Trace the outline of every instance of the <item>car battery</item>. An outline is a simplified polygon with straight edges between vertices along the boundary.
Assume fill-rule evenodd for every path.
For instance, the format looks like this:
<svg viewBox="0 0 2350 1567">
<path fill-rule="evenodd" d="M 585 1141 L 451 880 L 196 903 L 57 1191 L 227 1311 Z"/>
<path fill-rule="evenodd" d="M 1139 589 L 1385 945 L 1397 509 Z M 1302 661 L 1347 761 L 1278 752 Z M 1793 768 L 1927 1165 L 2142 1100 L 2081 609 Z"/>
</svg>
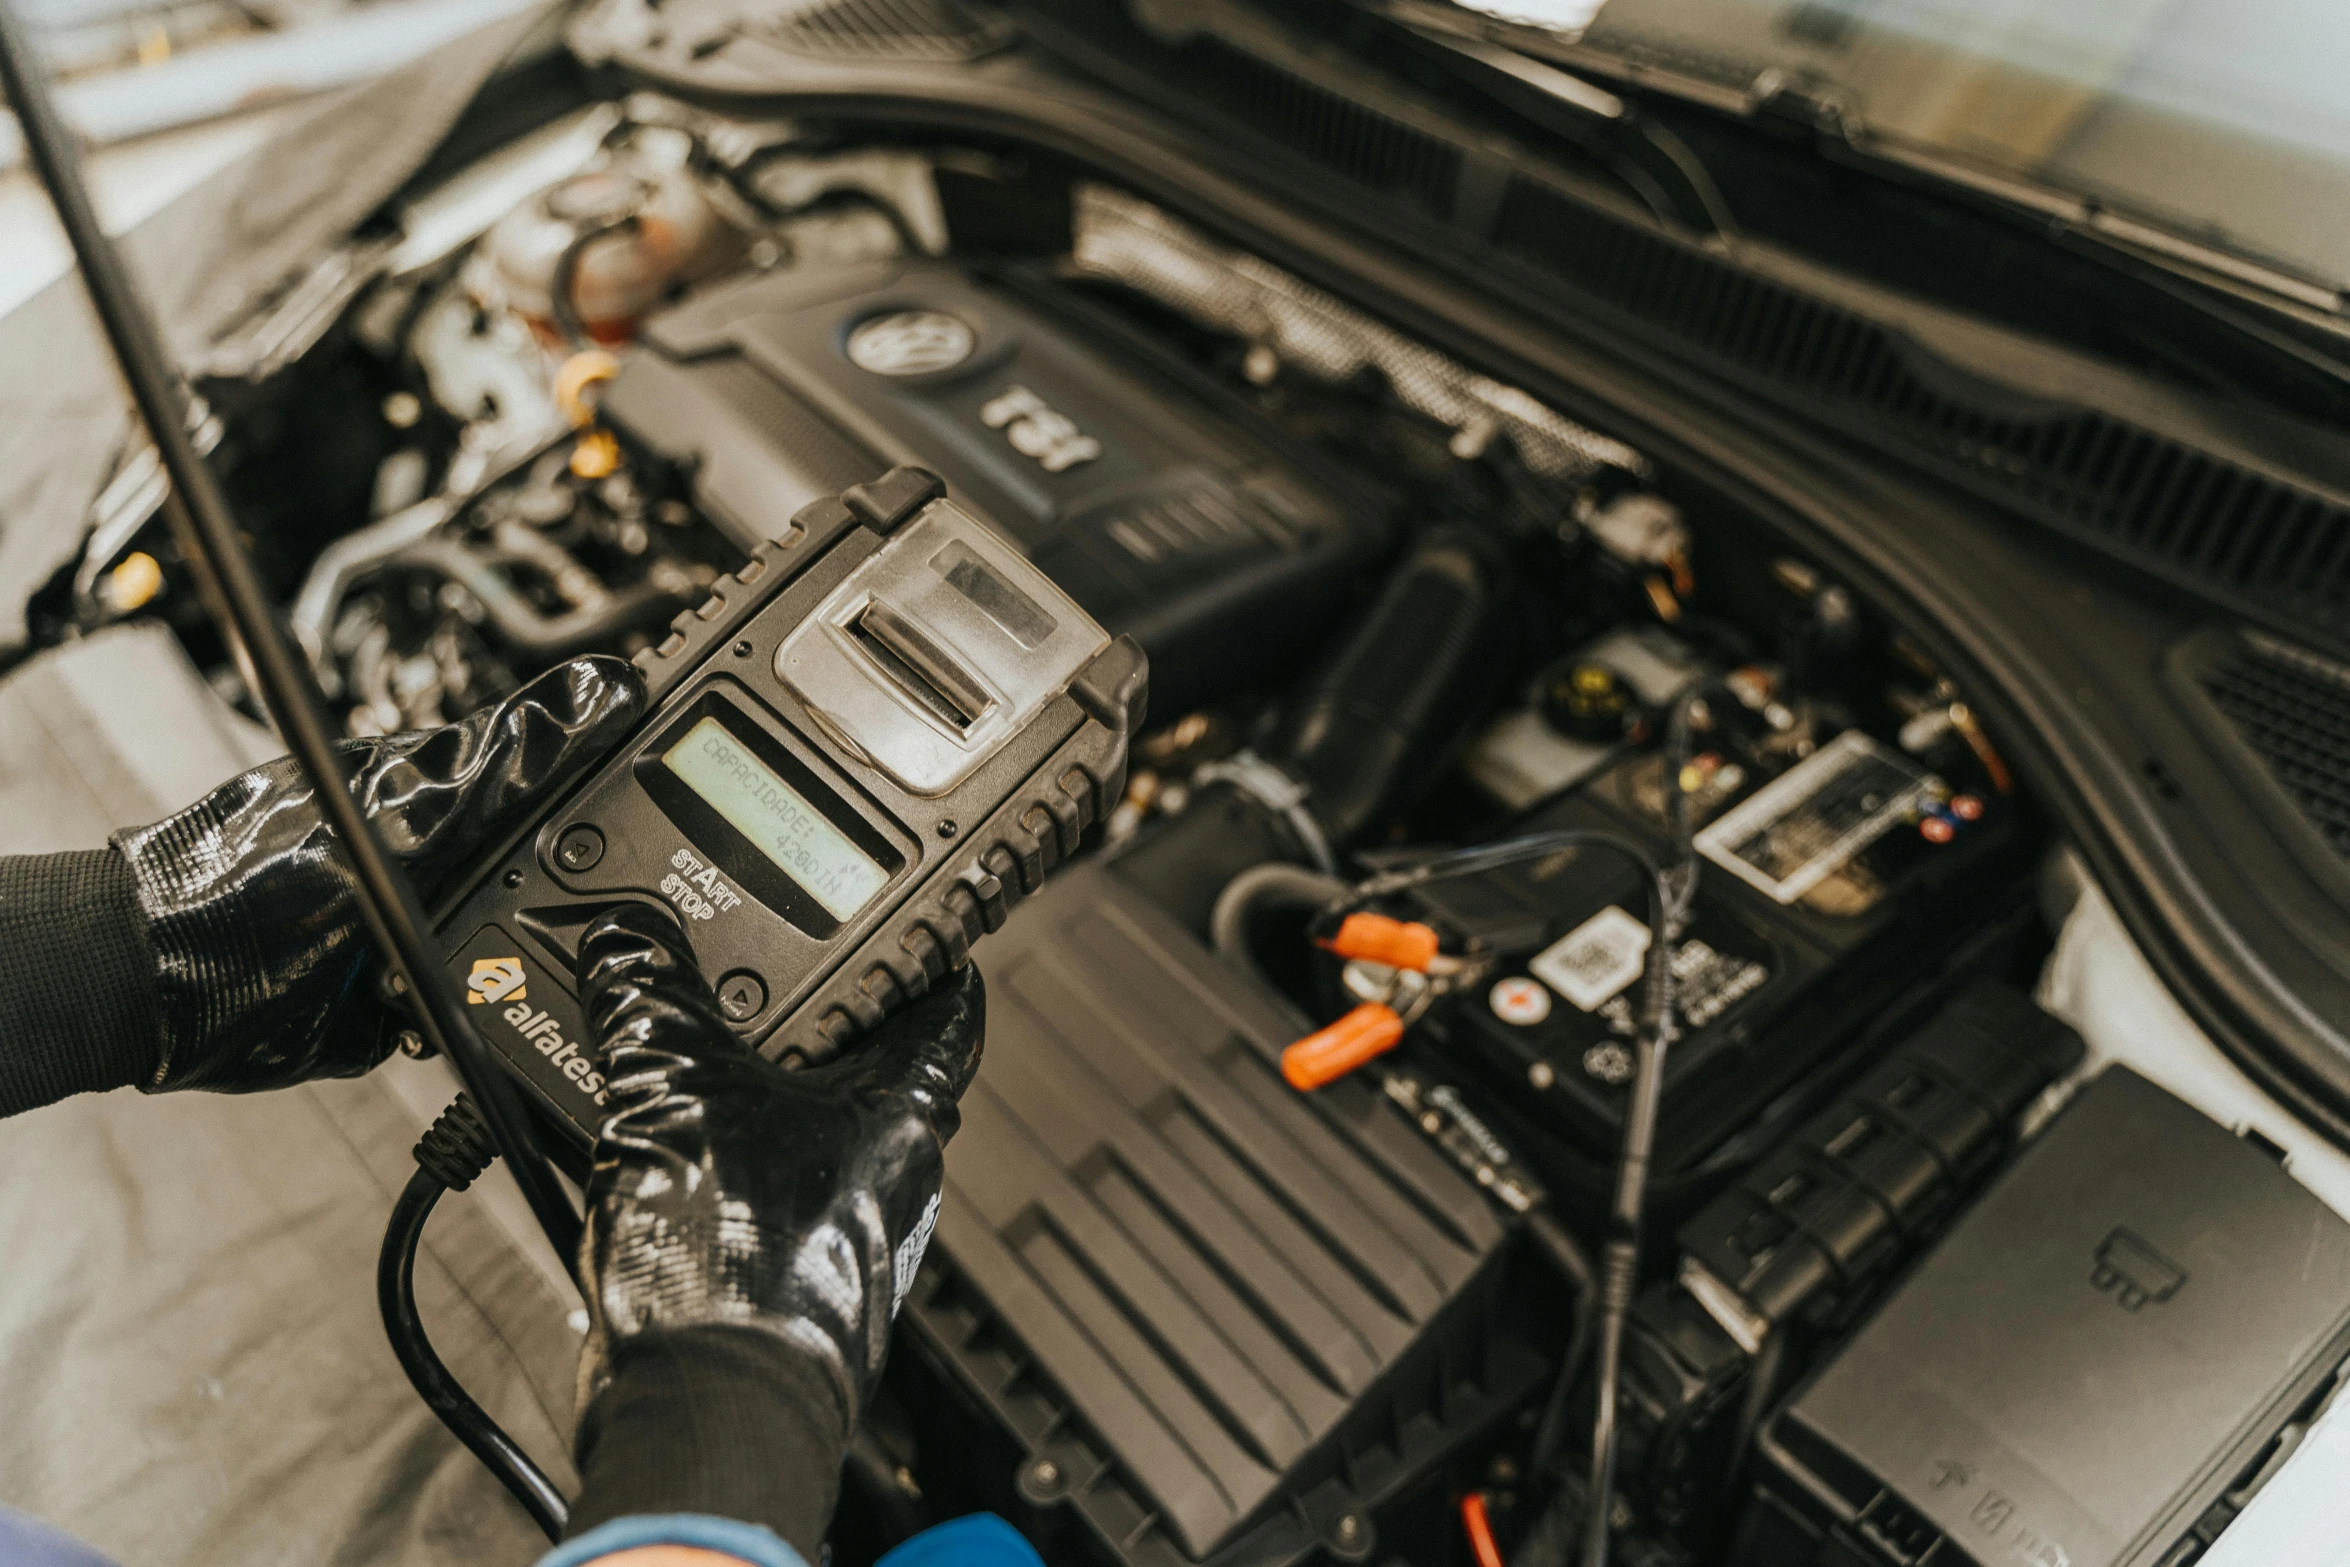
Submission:
<svg viewBox="0 0 2350 1567">
<path fill-rule="evenodd" d="M 1667 1057 L 1655 1168 L 1665 1178 L 1703 1161 L 1732 1131 L 1747 1128 L 1801 1077 L 1874 1031 L 1884 1034 L 1916 1021 L 1948 992 L 1933 983 L 1982 932 L 2024 906 L 2013 897 L 2028 872 L 2028 832 L 2010 800 L 1954 785 L 1862 731 L 1850 730 L 1766 778 L 1763 767 L 1716 761 L 1693 796 L 1699 883 L 1672 955 L 1677 1036 Z M 1490 968 L 1429 1011 L 1423 1027 L 1446 1057 L 1486 1085 L 1498 1107 L 1562 1185 L 1589 1187 L 1615 1154 L 1634 1068 L 1640 985 L 1650 938 L 1643 876 L 1625 855 L 1590 846 L 1414 889 L 1410 911 Z M 1595 828 L 1629 838 L 1661 865 L 1674 855 L 1665 820 L 1664 757 L 1653 751 L 1635 755 L 1522 822 L 1512 834 Z"/>
</svg>

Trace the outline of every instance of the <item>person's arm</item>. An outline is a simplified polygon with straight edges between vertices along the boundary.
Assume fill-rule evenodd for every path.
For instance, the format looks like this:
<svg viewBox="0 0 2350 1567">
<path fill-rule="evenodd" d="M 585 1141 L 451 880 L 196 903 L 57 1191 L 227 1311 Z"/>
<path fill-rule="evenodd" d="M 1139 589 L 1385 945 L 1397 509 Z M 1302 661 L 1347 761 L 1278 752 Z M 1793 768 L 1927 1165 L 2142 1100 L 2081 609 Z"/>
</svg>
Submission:
<svg viewBox="0 0 2350 1567">
<path fill-rule="evenodd" d="M 938 1217 L 945 1145 L 959 1124 L 958 1099 L 977 1068 L 984 1028 L 984 989 L 974 968 L 949 975 L 835 1064 L 789 1073 L 757 1056 L 725 1023 L 669 911 L 632 903 L 605 914 L 582 936 L 579 983 L 591 1030 L 603 1048 L 615 1106 L 596 1147 L 580 1266 L 591 1315 L 580 1378 L 586 1404 L 576 1443 L 581 1486 L 566 1538 L 541 1567 L 577 1567 L 660 1546 L 714 1551 L 757 1567 L 802 1567 L 819 1559 L 849 1436 L 880 1378 L 892 1323 Z"/>
<path fill-rule="evenodd" d="M 122 1087 L 251 1091 L 367 1071 L 391 1049 L 393 1033 L 373 991 L 377 964 L 363 927 L 355 888 L 299 769 L 284 759 L 234 778 L 186 810 L 151 826 L 119 833 L 104 851 L 0 858 L 0 1116 L 86 1092 Z M 640 677 L 619 659 L 581 659 L 547 672 L 508 700 L 447 728 L 350 743 L 345 749 L 354 794 L 428 897 L 633 728 L 645 705 Z"/>
<path fill-rule="evenodd" d="M 125 860 L 112 849 L 47 855 L 0 857 L 0 1054 L 0 1117 L 76 1095 L 141 1083 L 155 1066 L 160 1028 L 160 999 L 135 880 Z"/>
</svg>

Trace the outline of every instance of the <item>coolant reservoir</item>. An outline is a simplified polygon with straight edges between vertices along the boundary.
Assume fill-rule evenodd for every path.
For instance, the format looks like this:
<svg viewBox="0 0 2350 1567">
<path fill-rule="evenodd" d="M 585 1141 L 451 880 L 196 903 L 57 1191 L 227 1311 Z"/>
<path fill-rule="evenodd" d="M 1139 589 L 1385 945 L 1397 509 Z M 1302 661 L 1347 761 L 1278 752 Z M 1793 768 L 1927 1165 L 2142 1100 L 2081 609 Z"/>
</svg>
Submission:
<svg viewBox="0 0 2350 1567">
<path fill-rule="evenodd" d="M 602 343 L 618 342 L 632 336 L 641 317 L 663 302 L 677 285 L 708 275 L 733 259 L 741 237 L 722 221 L 688 171 L 664 159 L 626 155 L 561 180 L 499 221 L 485 238 L 472 281 L 477 295 L 516 311 L 553 342 L 571 337 L 573 328 Z M 560 281 L 566 282 L 574 320 L 566 324 L 555 295 Z"/>
</svg>

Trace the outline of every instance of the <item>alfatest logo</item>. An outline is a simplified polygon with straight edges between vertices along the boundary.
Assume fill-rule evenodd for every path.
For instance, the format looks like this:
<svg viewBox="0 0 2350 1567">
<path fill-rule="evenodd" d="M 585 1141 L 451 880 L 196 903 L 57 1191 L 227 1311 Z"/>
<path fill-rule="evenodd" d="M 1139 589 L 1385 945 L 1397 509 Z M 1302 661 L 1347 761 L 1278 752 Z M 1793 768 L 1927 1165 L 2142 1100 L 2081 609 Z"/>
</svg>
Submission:
<svg viewBox="0 0 2350 1567">
<path fill-rule="evenodd" d="M 560 1025 L 545 1012 L 533 1009 L 525 1002 L 517 1002 L 504 1010 L 503 1018 L 552 1065 L 603 1108 L 609 1101 L 604 1077 L 595 1067 L 592 1057 L 582 1052 L 578 1045 L 564 1037 Z"/>
<path fill-rule="evenodd" d="M 511 1001 L 501 1013 L 502 1019 L 566 1078 L 603 1108 L 609 1105 L 607 1082 L 590 1054 L 564 1036 L 562 1025 L 547 1013 L 528 1004 L 524 969 L 518 957 L 493 957 L 474 961 L 467 983 L 469 1003 L 485 1004 Z"/>
<path fill-rule="evenodd" d="M 477 1005 L 501 1002 L 509 999 L 520 1000 L 527 998 L 525 971 L 517 957 L 493 957 L 474 961 L 467 983 L 467 1003 Z"/>
</svg>

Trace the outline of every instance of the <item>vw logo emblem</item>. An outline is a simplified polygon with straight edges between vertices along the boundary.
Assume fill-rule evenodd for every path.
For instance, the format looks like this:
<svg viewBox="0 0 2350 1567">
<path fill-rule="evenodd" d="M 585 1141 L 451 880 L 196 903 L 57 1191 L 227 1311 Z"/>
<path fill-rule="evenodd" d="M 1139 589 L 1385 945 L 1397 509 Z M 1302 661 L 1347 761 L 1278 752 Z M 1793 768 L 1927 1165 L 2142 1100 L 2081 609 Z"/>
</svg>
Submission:
<svg viewBox="0 0 2350 1567">
<path fill-rule="evenodd" d="M 878 315 L 859 324 L 847 337 L 846 352 L 852 363 L 870 372 L 893 377 L 924 375 L 948 369 L 970 358 L 977 343 L 972 328 L 961 319 L 942 312 L 913 310 Z"/>
</svg>

